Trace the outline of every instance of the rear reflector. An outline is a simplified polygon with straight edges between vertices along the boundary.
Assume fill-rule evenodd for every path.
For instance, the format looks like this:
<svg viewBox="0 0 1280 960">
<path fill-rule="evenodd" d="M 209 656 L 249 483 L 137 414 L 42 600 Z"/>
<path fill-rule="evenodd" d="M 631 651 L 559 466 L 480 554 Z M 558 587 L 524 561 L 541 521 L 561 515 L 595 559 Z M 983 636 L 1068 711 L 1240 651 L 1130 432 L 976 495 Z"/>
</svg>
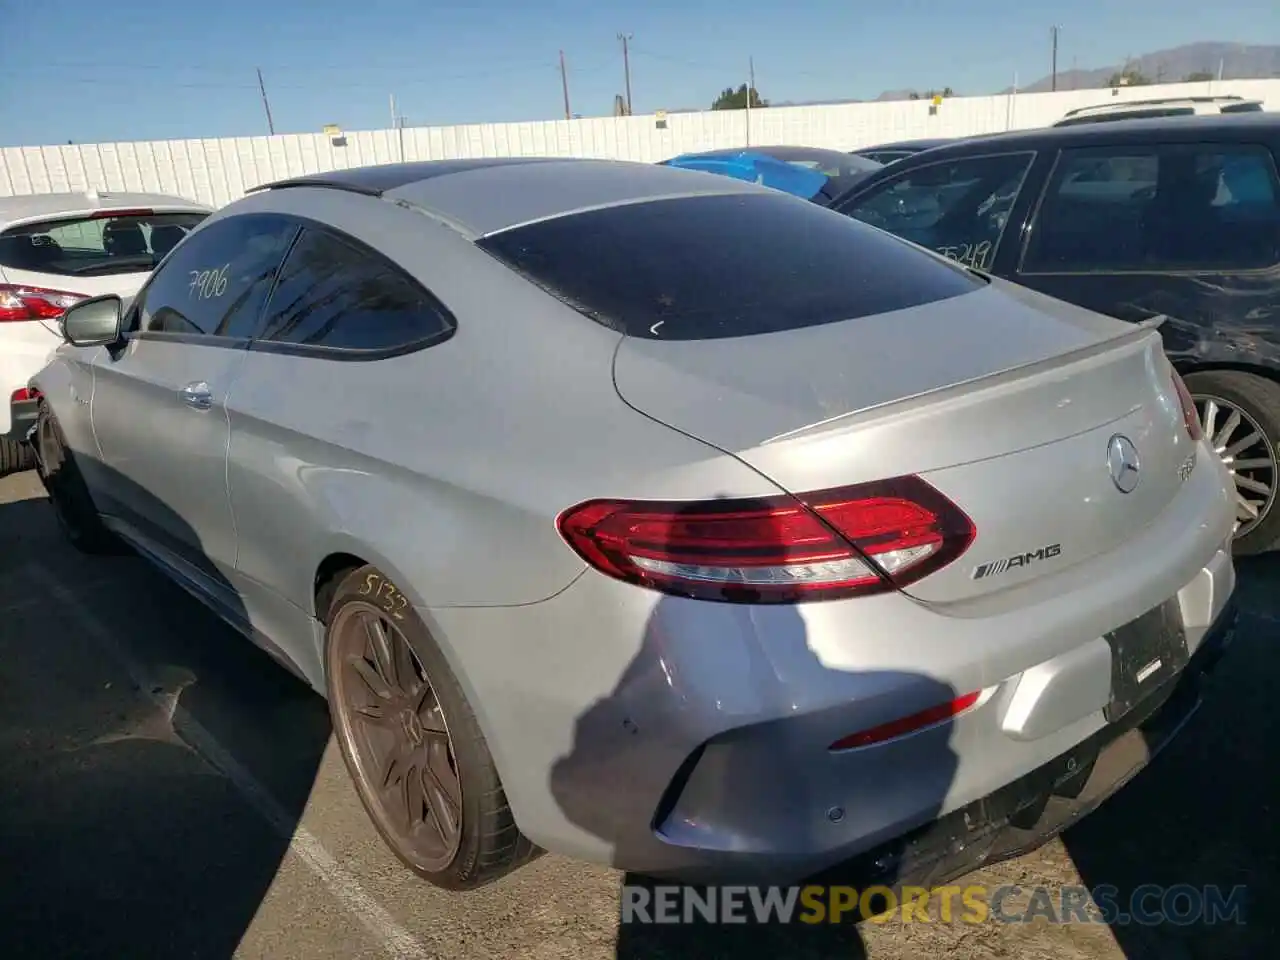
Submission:
<svg viewBox="0 0 1280 960">
<path fill-rule="evenodd" d="M 0 283 L 0 322 L 11 322 L 58 318 L 71 306 L 85 299 L 85 295 L 70 292 L 30 286 Z"/>
<path fill-rule="evenodd" d="M 847 736 L 831 744 L 829 750 L 837 751 L 864 747 L 894 739 L 938 724 L 953 718 L 976 704 L 982 691 L 976 691 L 942 704 Z"/>
<path fill-rule="evenodd" d="M 909 584 L 952 562 L 968 548 L 976 533 L 967 515 L 926 482 L 914 476 L 800 495 L 756 499 L 679 502 L 593 500 L 564 511 L 557 524 L 563 538 L 589 565 L 611 577 L 671 594 L 702 599 L 748 603 L 793 603 L 887 592 Z"/>
</svg>

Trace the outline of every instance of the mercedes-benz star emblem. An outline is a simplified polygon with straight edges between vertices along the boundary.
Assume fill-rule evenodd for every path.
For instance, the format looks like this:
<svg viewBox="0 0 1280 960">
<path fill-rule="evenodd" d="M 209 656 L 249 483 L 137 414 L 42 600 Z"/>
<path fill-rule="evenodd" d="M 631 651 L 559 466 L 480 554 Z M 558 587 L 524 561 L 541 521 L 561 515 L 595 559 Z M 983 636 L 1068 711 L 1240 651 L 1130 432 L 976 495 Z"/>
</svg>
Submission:
<svg viewBox="0 0 1280 960">
<path fill-rule="evenodd" d="M 1107 460 L 1110 476 L 1117 489 L 1124 494 L 1131 493 L 1138 485 L 1140 478 L 1140 461 L 1134 444 L 1125 436 L 1117 434 L 1110 438 L 1107 450 Z"/>
</svg>

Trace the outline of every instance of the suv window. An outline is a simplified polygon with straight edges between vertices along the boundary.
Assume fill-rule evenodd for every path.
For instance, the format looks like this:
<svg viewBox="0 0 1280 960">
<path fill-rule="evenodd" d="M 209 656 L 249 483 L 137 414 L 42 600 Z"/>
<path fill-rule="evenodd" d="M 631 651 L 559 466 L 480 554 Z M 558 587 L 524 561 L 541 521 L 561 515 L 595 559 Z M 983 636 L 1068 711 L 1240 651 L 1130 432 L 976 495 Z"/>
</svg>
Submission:
<svg viewBox="0 0 1280 960">
<path fill-rule="evenodd" d="M 451 333 L 456 324 L 444 306 L 402 270 L 362 244 L 307 226 L 290 252 L 269 305 L 258 340 L 347 351 L 387 351 L 424 346 Z"/>
<path fill-rule="evenodd" d="M 0 267 L 64 276 L 96 276 L 149 271 L 189 232 L 208 216 L 202 213 L 139 214 L 135 212 L 116 215 L 105 213 L 24 224 L 6 231 L 0 238 Z"/>
<path fill-rule="evenodd" d="M 630 336 L 671 340 L 698 340 L 770 333 L 904 309 L 961 295 L 983 286 L 980 279 L 893 238 L 812 203 L 770 192 L 676 198 L 632 203 L 560 217 L 495 233 L 478 244 L 538 285 L 594 321 Z"/>
<path fill-rule="evenodd" d="M 215 221 L 191 237 L 160 268 L 140 294 L 133 327 L 143 332 L 246 338 L 252 334 L 283 256 L 299 227 L 286 217 L 268 214 L 248 214 Z"/>
<path fill-rule="evenodd" d="M 1024 273 L 1055 273 L 1172 270 L 1232 270 L 1268 267 L 1280 260 L 1280 184 L 1270 152 L 1258 146 L 1229 144 L 1181 144 L 1063 150 L 1042 200 L 1020 270 Z"/>
<path fill-rule="evenodd" d="M 841 212 L 927 247 L 970 266 L 985 269 L 991 265 L 1011 210 L 1035 154 L 1020 153 L 975 157 L 931 163 L 913 168 L 841 204 Z"/>
</svg>

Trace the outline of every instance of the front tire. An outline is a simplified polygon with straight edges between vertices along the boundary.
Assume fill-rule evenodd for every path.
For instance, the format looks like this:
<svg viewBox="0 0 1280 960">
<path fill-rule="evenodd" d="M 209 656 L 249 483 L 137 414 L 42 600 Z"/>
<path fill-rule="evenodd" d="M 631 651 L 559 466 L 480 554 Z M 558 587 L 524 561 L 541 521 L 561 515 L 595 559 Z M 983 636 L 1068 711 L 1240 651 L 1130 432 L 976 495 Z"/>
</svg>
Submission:
<svg viewBox="0 0 1280 960">
<path fill-rule="evenodd" d="M 483 734 L 459 684 L 429 632 L 398 587 L 375 567 L 365 566 L 346 574 L 335 588 L 326 620 L 326 683 L 335 736 L 362 803 L 380 835 L 400 861 L 421 878 L 448 890 L 470 890 L 497 880 L 538 856 L 542 852 L 523 836 L 516 825 Z"/>
<path fill-rule="evenodd" d="M 1255 555 L 1271 551 L 1280 545 L 1280 508 L 1276 504 L 1280 476 L 1276 448 L 1280 435 L 1280 384 L 1253 374 L 1234 371 L 1208 371 L 1187 375 L 1185 381 L 1196 407 L 1205 436 L 1223 460 L 1235 483 L 1237 526 L 1233 548 L 1235 556 Z"/>
<path fill-rule="evenodd" d="M 34 459 L 38 474 L 48 494 L 59 524 L 67 540 L 81 552 L 93 555 L 113 555 L 125 552 L 123 545 L 104 525 L 56 418 L 46 402 L 41 401 L 38 409 L 36 430 L 33 440 L 38 452 Z"/>
</svg>

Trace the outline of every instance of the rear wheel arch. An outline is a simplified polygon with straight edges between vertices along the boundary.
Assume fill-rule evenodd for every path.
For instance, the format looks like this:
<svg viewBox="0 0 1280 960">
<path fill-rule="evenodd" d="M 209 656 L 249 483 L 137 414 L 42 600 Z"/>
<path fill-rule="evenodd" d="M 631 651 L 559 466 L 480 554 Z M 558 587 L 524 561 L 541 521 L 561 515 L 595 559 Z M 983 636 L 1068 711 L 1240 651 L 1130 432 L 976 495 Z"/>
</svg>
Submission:
<svg viewBox="0 0 1280 960">
<path fill-rule="evenodd" d="M 1174 358 L 1174 366 L 1184 378 L 1198 374 L 1213 373 L 1226 373 L 1249 374 L 1268 380 L 1280 385 L 1280 367 L 1257 363 L 1224 360 L 1186 361 Z"/>
<path fill-rule="evenodd" d="M 338 586 L 350 572 L 368 564 L 364 559 L 352 553 L 340 551 L 328 554 L 318 565 L 313 576 L 313 616 L 321 623 L 327 625 L 329 620 L 330 608 Z"/>
</svg>

